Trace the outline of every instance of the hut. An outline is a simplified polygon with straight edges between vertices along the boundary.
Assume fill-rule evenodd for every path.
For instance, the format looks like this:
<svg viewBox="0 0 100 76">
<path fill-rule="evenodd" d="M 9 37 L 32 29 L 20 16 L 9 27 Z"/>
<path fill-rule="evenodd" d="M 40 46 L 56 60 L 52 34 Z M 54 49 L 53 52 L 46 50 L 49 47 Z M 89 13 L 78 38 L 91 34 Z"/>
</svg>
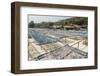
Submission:
<svg viewBox="0 0 100 76">
<path fill-rule="evenodd" d="M 71 25 L 73 24 L 69 25 L 64 25 L 63 28 L 69 30 L 79 30 L 80 28 L 80 26 L 75 24 Z"/>
</svg>

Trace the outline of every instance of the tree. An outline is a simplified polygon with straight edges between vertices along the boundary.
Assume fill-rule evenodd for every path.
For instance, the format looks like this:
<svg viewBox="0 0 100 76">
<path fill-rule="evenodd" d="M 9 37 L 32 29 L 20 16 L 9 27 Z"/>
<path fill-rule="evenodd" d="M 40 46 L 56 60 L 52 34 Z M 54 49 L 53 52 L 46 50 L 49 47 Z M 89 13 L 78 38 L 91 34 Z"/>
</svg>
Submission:
<svg viewBox="0 0 100 76">
<path fill-rule="evenodd" d="M 35 24 L 34 25 L 34 21 L 32 21 L 28 24 L 28 28 L 34 28 Z"/>
<path fill-rule="evenodd" d="M 53 26 L 54 23 L 52 22 L 47 23 L 50 25 L 48 26 Z"/>
</svg>

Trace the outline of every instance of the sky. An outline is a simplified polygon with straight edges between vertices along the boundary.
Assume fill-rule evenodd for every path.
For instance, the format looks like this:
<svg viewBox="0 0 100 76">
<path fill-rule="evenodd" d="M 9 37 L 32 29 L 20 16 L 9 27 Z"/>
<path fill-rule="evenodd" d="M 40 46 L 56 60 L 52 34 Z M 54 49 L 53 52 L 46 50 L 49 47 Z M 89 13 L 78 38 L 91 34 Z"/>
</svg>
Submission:
<svg viewBox="0 0 100 76">
<path fill-rule="evenodd" d="M 65 19 L 70 18 L 72 17 L 62 16 L 49 16 L 37 15 L 29 15 L 28 18 L 29 21 L 27 22 L 34 21 L 34 23 L 47 22 L 54 22 Z"/>
</svg>

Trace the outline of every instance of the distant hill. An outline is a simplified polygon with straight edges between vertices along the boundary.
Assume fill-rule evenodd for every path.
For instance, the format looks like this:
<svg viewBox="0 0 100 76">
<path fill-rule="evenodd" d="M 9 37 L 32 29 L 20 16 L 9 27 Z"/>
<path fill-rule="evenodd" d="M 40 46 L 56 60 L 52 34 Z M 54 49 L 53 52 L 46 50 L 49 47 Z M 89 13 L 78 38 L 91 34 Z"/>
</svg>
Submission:
<svg viewBox="0 0 100 76">
<path fill-rule="evenodd" d="M 88 18 L 86 17 L 71 17 L 73 18 L 66 19 L 56 22 L 56 24 L 63 24 L 64 25 L 71 24 L 84 25 L 88 25 Z"/>
<path fill-rule="evenodd" d="M 58 25 L 59 26 L 60 25 L 64 26 L 65 25 L 69 25 L 73 24 L 81 26 L 85 26 L 88 25 L 88 18 L 86 17 L 72 17 L 72 18 L 60 20 L 56 22 L 44 22 L 38 23 L 34 23 L 34 21 L 30 22 L 29 25 L 30 27 L 28 28 L 32 27 L 30 28 L 35 27 L 40 27 L 43 28 L 41 27 L 45 28 L 49 28 L 49 26 Z M 32 23 L 33 23 L 33 24 L 32 25 Z"/>
</svg>

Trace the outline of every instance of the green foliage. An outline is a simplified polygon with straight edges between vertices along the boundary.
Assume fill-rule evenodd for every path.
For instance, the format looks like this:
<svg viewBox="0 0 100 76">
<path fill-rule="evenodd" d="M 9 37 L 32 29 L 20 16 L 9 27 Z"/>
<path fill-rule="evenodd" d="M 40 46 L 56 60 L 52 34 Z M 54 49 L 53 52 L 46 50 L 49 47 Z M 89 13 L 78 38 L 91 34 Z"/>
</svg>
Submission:
<svg viewBox="0 0 100 76">
<path fill-rule="evenodd" d="M 28 24 L 28 28 L 34 28 L 35 24 L 34 25 L 34 21 L 32 21 Z"/>
<path fill-rule="evenodd" d="M 35 23 L 35 27 L 48 28 L 50 27 L 48 26 L 53 26 L 54 23 L 52 22 L 42 22 L 40 23 Z"/>
<path fill-rule="evenodd" d="M 67 24 L 72 24 L 83 25 L 87 25 L 88 23 L 88 18 L 86 17 L 71 17 L 73 18 L 63 20 L 64 23 Z"/>
<path fill-rule="evenodd" d="M 34 21 L 31 21 L 28 25 L 29 28 L 37 27 L 46 28 L 51 28 L 49 27 L 55 25 L 53 24 L 58 25 L 62 25 L 62 27 L 65 25 L 75 24 L 78 25 L 83 26 L 81 25 L 85 26 L 83 25 L 88 25 L 88 18 L 86 17 L 72 17 L 72 18 L 61 20 L 60 20 L 56 22 L 44 22 L 38 23 L 34 23 Z"/>
</svg>

